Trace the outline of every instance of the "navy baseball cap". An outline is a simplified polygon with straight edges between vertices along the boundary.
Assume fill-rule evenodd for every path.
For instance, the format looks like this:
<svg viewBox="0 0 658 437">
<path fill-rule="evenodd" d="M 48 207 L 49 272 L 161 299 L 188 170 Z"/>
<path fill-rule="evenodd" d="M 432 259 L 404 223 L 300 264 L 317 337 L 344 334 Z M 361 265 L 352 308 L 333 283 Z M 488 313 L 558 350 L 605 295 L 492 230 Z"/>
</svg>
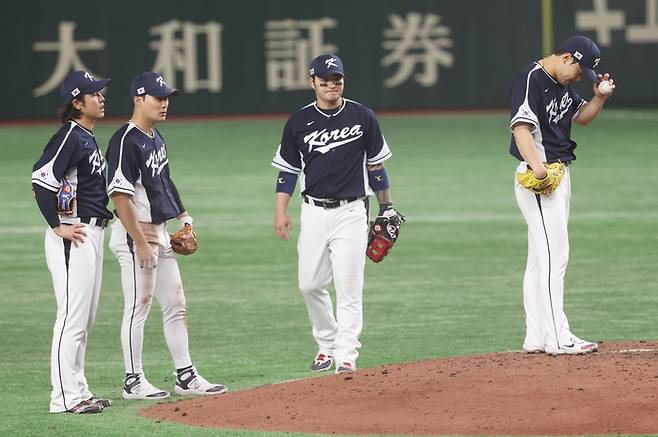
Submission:
<svg viewBox="0 0 658 437">
<path fill-rule="evenodd" d="M 103 89 L 110 83 L 111 79 L 107 79 L 95 80 L 89 72 L 83 71 L 74 71 L 67 75 L 60 87 L 60 95 L 65 104 L 69 104 L 72 100 L 82 94 L 93 94 Z"/>
<path fill-rule="evenodd" d="M 560 49 L 571 54 L 576 60 L 579 63 L 585 77 L 586 77 L 593 82 L 597 82 L 598 78 L 595 69 L 598 65 L 601 58 L 601 52 L 597 45 L 590 39 L 584 36 L 576 35 L 564 42 Z"/>
<path fill-rule="evenodd" d="M 337 75 L 344 76 L 343 64 L 340 58 L 334 54 L 322 54 L 311 61 L 309 68 L 309 76 L 317 76 L 323 79 L 331 75 Z"/>
<path fill-rule="evenodd" d="M 144 72 L 134 78 L 130 86 L 130 97 L 146 95 L 147 94 L 156 97 L 162 97 L 180 94 L 179 90 L 171 87 L 166 83 L 161 75 L 155 72 Z"/>
</svg>

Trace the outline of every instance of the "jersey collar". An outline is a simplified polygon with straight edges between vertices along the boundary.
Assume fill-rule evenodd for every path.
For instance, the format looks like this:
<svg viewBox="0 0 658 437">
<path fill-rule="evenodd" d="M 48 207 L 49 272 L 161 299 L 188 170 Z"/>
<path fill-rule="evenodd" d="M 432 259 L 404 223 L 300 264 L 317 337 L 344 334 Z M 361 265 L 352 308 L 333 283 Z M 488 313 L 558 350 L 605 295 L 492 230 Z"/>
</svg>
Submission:
<svg viewBox="0 0 658 437">
<path fill-rule="evenodd" d="M 154 130 L 154 129 L 151 130 L 151 134 L 148 133 L 144 131 L 138 126 L 133 122 L 129 120 L 128 122 L 129 126 L 132 126 L 146 136 L 152 139 L 155 137 Z"/>
<path fill-rule="evenodd" d="M 539 62 L 535 62 L 538 67 L 539 65 L 539 67 L 554 84 L 559 84 L 548 72 Z"/>
<path fill-rule="evenodd" d="M 338 116 L 336 115 L 340 114 L 345 107 L 346 105 L 347 99 L 343 98 L 343 102 L 340 108 L 333 114 L 329 114 L 322 111 L 317 105 L 317 101 L 313 103 L 313 106 L 319 113 L 328 118 Z"/>
<path fill-rule="evenodd" d="M 71 119 L 70 122 L 81 129 L 87 133 L 91 136 L 94 137 L 93 133 L 84 127 L 80 124 L 75 121 L 76 120 Z"/>
</svg>

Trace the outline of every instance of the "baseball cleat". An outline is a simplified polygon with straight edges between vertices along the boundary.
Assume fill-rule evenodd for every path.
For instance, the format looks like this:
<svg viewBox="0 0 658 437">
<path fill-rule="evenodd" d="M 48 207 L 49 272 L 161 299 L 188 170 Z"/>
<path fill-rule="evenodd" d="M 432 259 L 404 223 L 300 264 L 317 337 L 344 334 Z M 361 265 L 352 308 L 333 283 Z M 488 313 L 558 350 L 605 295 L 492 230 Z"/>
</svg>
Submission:
<svg viewBox="0 0 658 437">
<path fill-rule="evenodd" d="M 318 353 L 310 367 L 311 371 L 319 372 L 328 370 L 332 367 L 333 363 L 333 357 L 330 355 L 326 355 L 322 353 Z"/>
<path fill-rule="evenodd" d="M 226 387 L 220 384 L 213 384 L 207 381 L 206 379 L 199 375 L 194 367 L 191 367 L 176 374 L 175 392 L 180 395 L 220 395 L 226 393 Z"/>
<path fill-rule="evenodd" d="M 545 351 L 545 347 L 543 346 L 536 346 L 524 343 L 522 348 L 523 352 L 530 354 L 535 354 L 544 353 Z"/>
<path fill-rule="evenodd" d="M 569 338 L 569 343 L 563 344 L 558 348 L 556 347 L 547 345 L 545 348 L 546 353 L 550 355 L 579 354 L 587 354 L 592 353 L 598 350 L 598 344 L 594 342 L 588 342 L 574 336 Z"/>
<path fill-rule="evenodd" d="M 356 368 L 354 363 L 347 361 L 343 361 L 345 362 L 341 362 L 341 364 L 337 366 L 336 371 L 337 374 L 342 373 L 348 373 L 356 371 Z"/>
<path fill-rule="evenodd" d="M 150 384 L 143 374 L 130 374 L 126 376 L 122 394 L 123 398 L 129 400 L 158 400 L 168 398 L 170 393 L 159 389 Z"/>
<path fill-rule="evenodd" d="M 92 396 L 92 397 L 88 399 L 85 401 L 89 404 L 96 404 L 100 405 L 104 408 L 106 408 L 112 405 L 112 400 L 99 398 L 95 396 Z"/>
<path fill-rule="evenodd" d="M 99 404 L 95 403 L 88 403 L 88 400 L 85 400 L 68 410 L 68 412 L 78 414 L 90 414 L 99 413 L 103 411 L 103 406 Z"/>
</svg>

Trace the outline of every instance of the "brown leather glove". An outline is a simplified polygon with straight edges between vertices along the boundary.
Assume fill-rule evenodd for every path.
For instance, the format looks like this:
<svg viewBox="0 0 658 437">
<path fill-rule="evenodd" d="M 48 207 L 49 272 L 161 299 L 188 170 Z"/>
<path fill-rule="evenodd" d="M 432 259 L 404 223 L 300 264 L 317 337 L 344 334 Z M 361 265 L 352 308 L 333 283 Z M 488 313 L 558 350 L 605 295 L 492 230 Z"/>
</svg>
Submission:
<svg viewBox="0 0 658 437">
<path fill-rule="evenodd" d="M 198 247 L 198 241 L 191 225 L 186 223 L 181 229 L 174 234 L 170 234 L 170 242 L 173 250 L 177 253 L 183 255 L 189 255 L 194 253 Z"/>
</svg>

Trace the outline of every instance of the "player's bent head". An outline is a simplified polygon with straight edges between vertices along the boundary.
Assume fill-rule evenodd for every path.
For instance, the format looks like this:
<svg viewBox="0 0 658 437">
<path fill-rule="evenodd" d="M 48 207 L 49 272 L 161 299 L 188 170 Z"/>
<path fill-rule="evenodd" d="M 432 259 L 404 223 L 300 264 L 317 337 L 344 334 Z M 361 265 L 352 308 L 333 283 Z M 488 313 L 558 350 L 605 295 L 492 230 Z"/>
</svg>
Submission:
<svg viewBox="0 0 658 437">
<path fill-rule="evenodd" d="M 574 35 L 565 41 L 556 52 L 555 54 L 562 57 L 572 63 L 577 63 L 582 74 L 584 76 L 592 82 L 597 82 L 598 79 L 595 71 L 601 59 L 601 51 L 594 41 L 582 35 Z M 567 56 L 567 53 L 570 57 L 570 60 Z"/>
</svg>

